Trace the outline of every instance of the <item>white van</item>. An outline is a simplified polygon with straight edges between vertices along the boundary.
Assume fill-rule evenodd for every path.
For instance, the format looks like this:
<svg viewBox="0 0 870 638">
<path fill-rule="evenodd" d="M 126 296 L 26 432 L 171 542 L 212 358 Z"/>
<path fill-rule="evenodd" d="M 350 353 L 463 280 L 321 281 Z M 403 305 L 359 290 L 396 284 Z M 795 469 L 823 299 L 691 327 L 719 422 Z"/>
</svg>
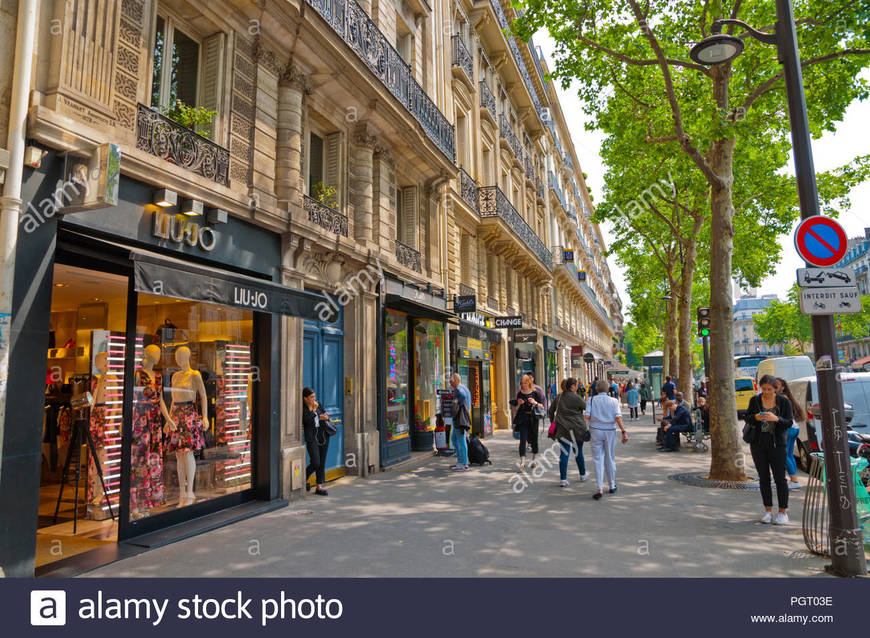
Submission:
<svg viewBox="0 0 870 638">
<path fill-rule="evenodd" d="M 769 358 L 759 362 L 756 374 L 756 381 L 759 382 L 762 377 L 769 374 L 775 377 L 782 378 L 788 381 L 805 377 L 814 376 L 816 373 L 815 368 L 811 360 L 808 356 L 803 355 L 799 356 L 789 356 Z"/>
</svg>

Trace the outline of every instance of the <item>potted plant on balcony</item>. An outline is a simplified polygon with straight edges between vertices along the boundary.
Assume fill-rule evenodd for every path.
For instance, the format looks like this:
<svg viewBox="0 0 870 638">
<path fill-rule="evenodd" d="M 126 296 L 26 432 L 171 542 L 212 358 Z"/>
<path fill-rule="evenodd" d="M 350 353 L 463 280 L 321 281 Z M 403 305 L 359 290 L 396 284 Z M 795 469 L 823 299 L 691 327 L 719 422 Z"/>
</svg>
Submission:
<svg viewBox="0 0 870 638">
<path fill-rule="evenodd" d="M 209 128 L 213 122 L 217 115 L 217 111 L 212 111 L 203 107 L 194 107 L 187 104 L 180 99 L 176 99 L 173 104 L 163 111 L 163 115 L 198 134 L 208 137 L 210 132 Z"/>
<path fill-rule="evenodd" d="M 324 184 L 323 182 L 318 182 L 313 186 L 312 193 L 313 198 L 325 206 L 334 209 L 338 209 L 337 194 L 337 189 L 333 186 Z"/>
</svg>

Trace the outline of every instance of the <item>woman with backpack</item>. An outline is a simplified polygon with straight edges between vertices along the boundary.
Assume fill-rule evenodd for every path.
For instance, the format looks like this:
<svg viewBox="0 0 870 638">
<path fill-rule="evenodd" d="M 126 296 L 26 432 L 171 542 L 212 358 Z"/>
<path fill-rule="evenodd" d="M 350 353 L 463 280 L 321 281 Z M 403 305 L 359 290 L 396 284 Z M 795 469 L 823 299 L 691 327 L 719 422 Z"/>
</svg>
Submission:
<svg viewBox="0 0 870 638">
<path fill-rule="evenodd" d="M 519 447 L 520 469 L 525 470 L 525 460 L 527 446 L 531 446 L 532 456 L 531 468 L 537 467 L 536 456 L 538 452 L 538 421 L 539 417 L 536 409 L 543 409 L 544 399 L 534 387 L 533 379 L 527 373 L 521 377 L 519 390 L 516 398 L 517 408 L 514 425 L 520 436 Z"/>
<path fill-rule="evenodd" d="M 586 408 L 586 403 L 578 391 L 578 381 L 574 378 L 567 378 L 561 384 L 562 391 L 551 403 L 548 413 L 550 420 L 554 422 L 554 429 L 552 437 L 559 442 L 561 451 L 559 463 L 560 477 L 560 487 L 568 487 L 567 472 L 570 454 L 573 450 L 576 460 L 581 481 L 586 481 L 589 476 L 585 468 L 585 461 L 582 450 L 583 443 L 589 439 L 589 431 L 584 420 L 583 413 Z"/>
</svg>

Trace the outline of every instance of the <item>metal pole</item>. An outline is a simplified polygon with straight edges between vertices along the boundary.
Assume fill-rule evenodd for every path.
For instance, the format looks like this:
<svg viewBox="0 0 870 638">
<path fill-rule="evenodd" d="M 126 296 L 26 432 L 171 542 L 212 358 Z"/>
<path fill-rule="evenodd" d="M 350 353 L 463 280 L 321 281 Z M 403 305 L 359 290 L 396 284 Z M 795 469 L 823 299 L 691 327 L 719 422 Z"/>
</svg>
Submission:
<svg viewBox="0 0 870 638">
<path fill-rule="evenodd" d="M 709 341 L 709 336 L 702 336 L 703 353 L 704 361 L 705 376 L 705 380 L 709 385 L 710 371 L 710 364 Z"/>
<path fill-rule="evenodd" d="M 821 412 L 822 429 L 830 519 L 830 535 L 832 564 L 826 568 L 832 573 L 841 576 L 867 575 L 862 534 L 857 521 L 855 487 L 852 481 L 850 454 L 843 415 L 843 396 L 834 362 L 838 361 L 833 316 L 813 316 L 812 321 Z M 801 68 L 791 0 L 776 0 L 777 14 L 777 38 L 779 57 L 783 67 L 791 126 L 799 200 L 802 220 L 819 214 L 818 197 Z M 824 356 L 829 364 L 818 365 Z"/>
</svg>

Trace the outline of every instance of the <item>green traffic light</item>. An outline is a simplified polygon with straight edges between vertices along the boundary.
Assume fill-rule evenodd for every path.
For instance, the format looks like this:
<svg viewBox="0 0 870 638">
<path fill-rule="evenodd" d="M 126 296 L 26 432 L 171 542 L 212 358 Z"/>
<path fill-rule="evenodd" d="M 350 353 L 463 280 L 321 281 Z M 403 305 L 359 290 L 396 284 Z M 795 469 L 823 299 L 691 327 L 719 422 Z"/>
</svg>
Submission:
<svg viewBox="0 0 870 638">
<path fill-rule="evenodd" d="M 701 336 L 709 336 L 710 334 L 710 330 L 707 328 L 703 328 L 700 332 Z"/>
</svg>

